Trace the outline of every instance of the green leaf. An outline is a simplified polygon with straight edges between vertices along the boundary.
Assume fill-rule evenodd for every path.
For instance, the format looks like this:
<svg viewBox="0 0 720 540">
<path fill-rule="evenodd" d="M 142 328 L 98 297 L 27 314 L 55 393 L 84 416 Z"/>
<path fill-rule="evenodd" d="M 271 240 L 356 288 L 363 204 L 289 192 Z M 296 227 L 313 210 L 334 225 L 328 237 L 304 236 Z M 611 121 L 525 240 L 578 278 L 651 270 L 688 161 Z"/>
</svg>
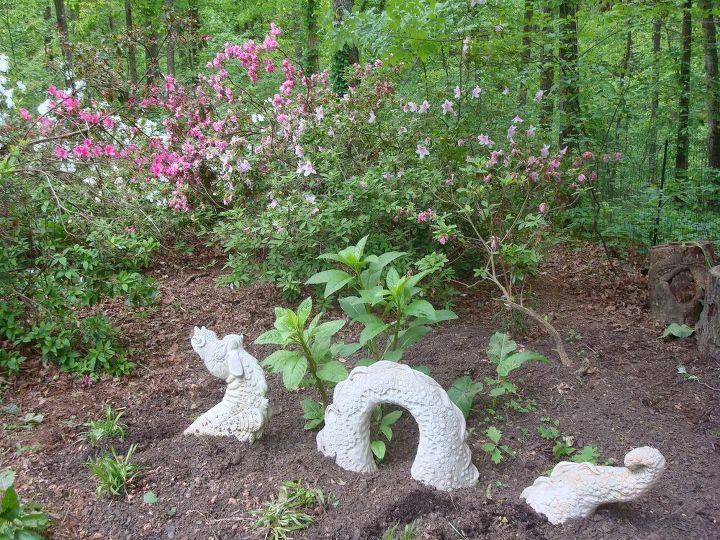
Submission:
<svg viewBox="0 0 720 540">
<path fill-rule="evenodd" d="M 485 430 L 485 434 L 491 441 L 497 445 L 503 433 L 494 426 L 492 426 Z"/>
<path fill-rule="evenodd" d="M 537 430 L 540 436 L 545 439 L 552 440 L 558 437 L 560 433 L 558 429 L 552 426 L 538 426 Z"/>
<path fill-rule="evenodd" d="M 411 368 L 428 376 L 432 375 L 431 374 L 431 367 L 426 365 L 418 365 L 414 366 L 411 366 Z"/>
<path fill-rule="evenodd" d="M 306 399 L 301 401 L 301 406 L 303 410 L 303 416 L 307 421 L 304 426 L 304 430 L 312 430 L 324 422 L 324 410 L 319 403 L 311 399 Z"/>
<path fill-rule="evenodd" d="M 497 366 L 497 372 L 500 377 L 507 377 L 511 372 L 520 367 L 525 363 L 529 361 L 538 361 L 546 363 L 549 363 L 548 359 L 541 354 L 530 351 L 523 351 L 523 352 L 512 354 L 504 358 Z"/>
<path fill-rule="evenodd" d="M 388 413 L 383 416 L 381 420 L 381 425 L 389 426 L 395 423 L 399 420 L 402 415 L 402 410 L 396 410 Z"/>
<path fill-rule="evenodd" d="M 343 381 L 349 376 L 346 367 L 338 361 L 332 360 L 321 365 L 317 372 L 318 377 L 323 380 L 336 383 Z"/>
<path fill-rule="evenodd" d="M 354 280 L 354 277 L 350 274 L 344 271 L 337 269 L 333 269 L 317 273 L 310 277 L 306 282 L 306 284 L 315 284 L 326 283 L 324 294 L 325 299 L 342 288 L 346 285 Z"/>
<path fill-rule="evenodd" d="M 338 356 L 342 358 L 350 356 L 362 348 L 362 344 L 356 342 L 347 344 L 343 343 L 336 343 L 331 346 L 331 352 L 334 357 Z"/>
<path fill-rule="evenodd" d="M 304 328 L 306 322 L 312 310 L 312 297 L 308 297 L 300 303 L 297 309 L 298 325 L 298 329 Z"/>
<path fill-rule="evenodd" d="M 385 457 L 386 447 L 384 442 L 377 440 L 371 442 L 370 446 L 373 454 L 377 457 L 378 460 L 381 460 Z"/>
<path fill-rule="evenodd" d="M 695 330 L 687 325 L 684 324 L 682 325 L 676 323 L 672 323 L 666 328 L 660 337 L 665 338 L 671 335 L 678 338 L 687 338 L 693 334 Z"/>
<path fill-rule="evenodd" d="M 397 271 L 394 267 L 390 267 L 387 273 L 386 278 L 386 284 L 389 290 L 394 290 L 397 285 L 400 279 L 400 277 Z"/>
<path fill-rule="evenodd" d="M 11 521 L 17 518 L 20 514 L 20 506 L 17 494 L 13 485 L 11 485 L 5 490 L 4 495 L 0 504 L 0 519 Z"/>
<path fill-rule="evenodd" d="M 336 319 L 338 320 L 328 321 L 319 325 L 315 330 L 314 334 L 317 339 L 329 338 L 336 334 L 345 325 L 345 321 L 341 319 Z"/>
<path fill-rule="evenodd" d="M 378 320 L 368 320 L 368 322 L 362 324 L 365 324 L 365 328 L 362 330 L 359 341 L 363 346 L 369 341 L 381 333 L 388 329 L 390 325 L 382 322 L 381 320 L 376 317 L 374 318 Z"/>
<path fill-rule="evenodd" d="M 0 491 L 4 491 L 14 484 L 15 473 L 12 469 L 7 469 L 0 472 Z"/>
<path fill-rule="evenodd" d="M 597 462 L 599 455 L 597 448 L 590 446 L 585 446 L 572 456 L 571 461 L 578 463 L 589 462 L 597 465 Z"/>
<path fill-rule="evenodd" d="M 481 449 L 490 455 L 491 461 L 495 464 L 499 464 L 502 459 L 501 453 L 494 443 L 485 443 L 481 445 Z"/>
<path fill-rule="evenodd" d="M 398 362 L 401 360 L 404 351 L 399 348 L 393 351 L 386 351 L 383 353 L 382 360 L 394 362 Z"/>
<path fill-rule="evenodd" d="M 470 376 L 466 375 L 455 380 L 448 391 L 448 395 L 451 400 L 462 412 L 465 418 L 467 419 L 471 410 L 474 399 L 477 394 L 482 391 L 483 385 L 478 382 L 474 382 Z"/>
<path fill-rule="evenodd" d="M 272 353 L 261 362 L 262 366 L 267 367 L 273 373 L 277 373 L 282 371 L 288 362 L 296 362 L 300 359 L 305 357 L 300 352 L 289 350 L 279 350 Z"/>
<path fill-rule="evenodd" d="M 307 359 L 303 356 L 298 355 L 287 359 L 282 367 L 282 376 L 285 387 L 289 390 L 293 390 L 297 388 L 307 372 L 308 364 Z"/>
<path fill-rule="evenodd" d="M 153 491 L 149 491 L 145 493 L 143 497 L 143 501 L 147 504 L 154 504 L 158 502 L 158 498 L 154 492 Z"/>
<path fill-rule="evenodd" d="M 506 356 L 516 350 L 517 346 L 516 342 L 512 340 L 508 334 L 498 332 L 491 336 L 487 350 L 488 357 L 494 364 L 500 364 L 504 360 Z"/>
<path fill-rule="evenodd" d="M 399 333 L 398 348 L 403 350 L 418 342 L 427 334 L 432 330 L 426 326 L 415 326 Z"/>
<path fill-rule="evenodd" d="M 431 303 L 426 300 L 419 299 L 414 301 L 406 307 L 404 314 L 417 317 L 423 317 L 433 321 L 435 320 L 436 312 L 434 308 Z"/>
<path fill-rule="evenodd" d="M 339 298 L 338 303 L 343 311 L 354 320 L 356 320 L 361 317 L 368 314 L 366 306 L 361 302 L 359 297 L 353 296 Z"/>
<path fill-rule="evenodd" d="M 267 344 L 282 345 L 286 345 L 288 341 L 278 329 L 272 329 L 260 335 L 254 342 L 254 344 Z"/>
<path fill-rule="evenodd" d="M 379 431 L 385 436 L 388 441 L 392 441 L 392 430 L 389 426 L 385 425 L 380 425 L 379 427 Z"/>
</svg>

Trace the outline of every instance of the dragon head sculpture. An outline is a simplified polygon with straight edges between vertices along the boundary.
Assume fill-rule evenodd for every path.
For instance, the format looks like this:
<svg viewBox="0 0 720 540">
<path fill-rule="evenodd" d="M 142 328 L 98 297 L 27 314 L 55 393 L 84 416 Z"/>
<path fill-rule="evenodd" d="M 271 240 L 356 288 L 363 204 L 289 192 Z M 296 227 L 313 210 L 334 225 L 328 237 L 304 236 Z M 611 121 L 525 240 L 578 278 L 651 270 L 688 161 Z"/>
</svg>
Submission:
<svg viewBox="0 0 720 540">
<path fill-rule="evenodd" d="M 241 356 L 243 352 L 243 335 L 230 334 L 219 340 L 216 333 L 204 327 L 195 327 L 191 342 L 193 349 L 202 359 L 205 365 L 212 375 L 226 381 L 229 377 L 242 377 L 244 372 Z"/>
</svg>

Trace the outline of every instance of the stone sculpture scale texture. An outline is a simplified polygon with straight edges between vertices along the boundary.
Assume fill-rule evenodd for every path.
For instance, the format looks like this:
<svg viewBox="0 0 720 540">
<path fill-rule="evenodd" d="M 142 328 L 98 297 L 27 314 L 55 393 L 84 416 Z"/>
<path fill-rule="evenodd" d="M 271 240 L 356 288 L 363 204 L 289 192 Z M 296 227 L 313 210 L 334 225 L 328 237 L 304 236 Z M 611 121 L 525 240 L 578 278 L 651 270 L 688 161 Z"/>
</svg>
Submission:
<svg viewBox="0 0 720 540">
<path fill-rule="evenodd" d="M 263 371 L 256 359 L 243 349 L 243 335 L 229 334 L 221 339 L 211 330 L 195 327 L 191 343 L 194 350 L 202 359 L 210 373 L 226 382 L 227 387 L 222 401 L 199 417 L 185 430 L 184 434 L 235 436 L 239 441 L 251 443 L 260 438 L 269 419 L 269 403 L 266 397 L 267 385 Z"/>
<path fill-rule="evenodd" d="M 522 492 L 521 496 L 537 512 L 545 515 L 552 524 L 561 524 L 571 519 L 588 517 L 594 513 L 599 505 L 609 503 L 626 502 L 636 499 L 649 490 L 658 480 L 664 471 L 666 463 L 664 457 L 657 449 L 650 447 L 642 447 L 631 450 L 624 458 L 625 467 L 598 466 L 590 463 L 561 462 L 555 466 L 549 477 L 541 476 Z"/>
<path fill-rule="evenodd" d="M 452 403 L 444 389 L 432 378 L 406 365 L 380 360 L 368 367 L 355 367 L 346 380 L 338 383 L 334 390 L 333 403 L 327 407 L 325 414 L 325 426 L 317 435 L 318 450 L 326 456 L 335 458 L 338 465 L 348 470 L 358 472 L 373 472 L 377 470 L 370 447 L 370 425 L 372 412 L 375 407 L 382 404 L 393 404 L 406 408 L 415 419 L 419 428 L 419 443 L 415 459 L 411 469 L 411 477 L 423 483 L 444 491 L 476 485 L 479 473 L 471 461 L 471 452 L 466 443 L 466 424 L 462 412 Z"/>
</svg>

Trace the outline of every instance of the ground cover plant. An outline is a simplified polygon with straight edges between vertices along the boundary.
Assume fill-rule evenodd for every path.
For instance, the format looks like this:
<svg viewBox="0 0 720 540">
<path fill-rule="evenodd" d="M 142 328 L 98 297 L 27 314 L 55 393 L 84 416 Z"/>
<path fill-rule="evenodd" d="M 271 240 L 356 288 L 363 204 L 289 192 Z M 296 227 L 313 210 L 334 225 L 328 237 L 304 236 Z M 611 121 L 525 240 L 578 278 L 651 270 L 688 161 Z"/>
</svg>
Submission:
<svg viewBox="0 0 720 540">
<path fill-rule="evenodd" d="M 429 0 L 264 2 L 252 4 L 222 0 L 112 0 L 35 2 L 16 0 L 0 9 L 0 415 L 2 460 L 16 472 L 2 472 L 0 537 L 20 538 L 264 536 L 268 538 L 383 538 L 652 537 L 674 531 L 702 539 L 717 525 L 713 452 L 717 445 L 717 366 L 696 355 L 693 324 L 656 325 L 648 316 L 643 257 L 654 243 L 720 239 L 717 198 L 720 191 L 720 85 L 717 66 L 717 5 L 709 0 L 644 2 Z M 381 360 L 401 362 L 438 380 L 465 417 L 469 450 L 482 475 L 478 487 L 450 496 L 417 486 L 407 475 L 418 438 L 412 415 L 385 404 L 370 415 L 371 447 L 380 471 L 373 475 L 351 475 L 316 453 L 316 435 L 336 387 L 352 370 Z M 560 460 L 612 464 L 640 444 L 657 444 L 672 465 L 656 494 L 631 505 L 600 510 L 598 521 L 556 530 L 517 501 L 517 493 Z M 184 438 L 181 432 L 218 396 L 189 344 L 188 331 L 196 324 L 245 335 L 249 350 L 267 370 L 273 417 L 263 437 L 249 448 L 232 441 Z"/>
</svg>

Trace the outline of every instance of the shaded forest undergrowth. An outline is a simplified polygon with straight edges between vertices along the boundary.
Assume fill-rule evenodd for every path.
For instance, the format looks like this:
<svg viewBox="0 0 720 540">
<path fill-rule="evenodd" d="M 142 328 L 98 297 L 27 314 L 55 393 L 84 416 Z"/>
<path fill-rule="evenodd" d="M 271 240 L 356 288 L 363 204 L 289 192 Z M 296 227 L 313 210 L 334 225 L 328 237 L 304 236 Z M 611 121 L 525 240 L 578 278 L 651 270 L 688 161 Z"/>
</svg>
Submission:
<svg viewBox="0 0 720 540">
<path fill-rule="evenodd" d="M 54 518 L 52 538 L 197 538 L 262 537 L 263 532 L 250 530 L 256 518 L 246 513 L 272 498 L 283 480 L 302 480 L 332 495 L 333 504 L 316 515 L 317 523 L 296 538 L 379 538 L 388 527 L 415 521 L 421 538 L 713 538 L 717 532 L 720 436 L 719 393 L 700 383 L 720 388 L 720 365 L 699 361 L 693 339 L 665 341 L 656 338 L 663 331 L 648 320 L 645 279 L 638 266 L 626 266 L 620 279 L 611 277 L 596 249 L 587 246 L 577 251 L 556 250 L 541 269 L 534 286 L 539 295 L 541 313 L 550 313 L 579 369 L 571 370 L 543 364 L 530 365 L 516 378 L 525 412 L 509 409 L 490 415 L 484 402 L 476 403 L 468 422 L 468 441 L 481 476 L 477 487 L 446 493 L 430 490 L 409 477 L 417 441 L 417 427 L 406 413 L 396 425 L 386 458 L 377 474 L 361 475 L 344 471 L 315 451 L 315 432 L 302 431 L 300 393 L 287 393 L 276 376 L 269 376 L 271 406 L 275 414 L 262 440 L 249 447 L 232 439 L 183 437 L 182 432 L 192 419 L 220 400 L 224 387 L 209 375 L 191 347 L 189 337 L 194 325 L 205 325 L 221 334 L 244 333 L 248 344 L 274 323 L 273 307 L 283 303 L 273 286 L 257 284 L 241 290 L 215 286 L 215 278 L 223 272 L 213 264 L 212 253 L 183 260 L 156 261 L 150 272 L 158 281 L 160 293 L 156 306 L 131 310 L 115 299 L 100 306 L 114 320 L 136 352 L 137 370 L 128 378 L 105 377 L 90 386 L 30 358 L 23 377 L 8 380 L 2 403 L 2 463 L 15 469 L 21 498 L 44 502 Z M 600 463 L 619 463 L 633 446 L 654 445 L 667 457 L 668 470 L 656 489 L 639 501 L 603 508 L 591 520 L 553 528 L 518 499 L 520 491 L 555 463 L 552 441 L 539 435 L 539 427 L 554 427 L 577 447 L 596 447 Z M 463 371 L 478 380 L 493 370 L 484 353 L 489 337 L 500 323 L 497 304 L 483 292 L 460 295 L 456 309 L 460 320 L 443 324 L 407 353 L 406 363 L 430 365 L 433 375 L 445 388 Z M 106 403 L 123 412 L 128 436 L 116 449 L 124 453 L 132 443 L 138 445 L 134 460 L 145 468 L 125 500 L 96 499 L 95 482 L 84 463 L 96 452 L 81 435 L 84 422 L 99 417 Z M 481 449 L 489 425 L 497 425 L 513 454 L 495 466 Z M 551 340 L 532 327 L 517 338 L 522 345 L 553 357 Z M 23 426 L 22 419 L 30 412 L 42 415 L 41 422 Z M 249 351 L 262 360 L 272 349 L 248 345 Z M 676 371 L 679 364 L 700 380 L 689 380 Z M 152 491 L 159 500 L 150 505 L 143 495 Z"/>
</svg>

